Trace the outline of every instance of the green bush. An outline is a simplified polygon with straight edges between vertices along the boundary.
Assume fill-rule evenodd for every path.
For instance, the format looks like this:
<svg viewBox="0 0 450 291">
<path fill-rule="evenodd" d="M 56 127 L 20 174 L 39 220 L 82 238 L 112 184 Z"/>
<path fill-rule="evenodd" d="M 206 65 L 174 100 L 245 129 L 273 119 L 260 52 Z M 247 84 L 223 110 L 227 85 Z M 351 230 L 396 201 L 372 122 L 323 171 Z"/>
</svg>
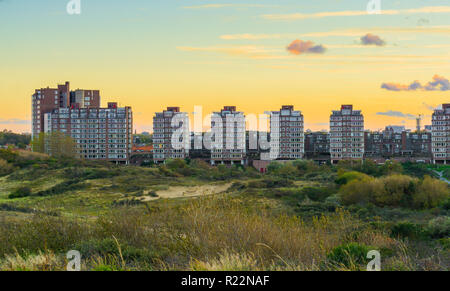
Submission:
<svg viewBox="0 0 450 291">
<path fill-rule="evenodd" d="M 6 161 L 2 159 L 0 159 L 0 177 L 3 176 L 7 175 L 13 172 L 14 170 L 14 166 Z"/>
<path fill-rule="evenodd" d="M 293 182 L 287 179 L 277 178 L 268 177 L 261 180 L 253 181 L 249 182 L 248 185 L 249 188 L 275 188 L 290 187 L 294 185 Z"/>
<path fill-rule="evenodd" d="M 445 251 L 446 250 L 450 250 L 450 239 L 448 236 L 447 238 L 443 238 L 439 240 L 439 242 Z"/>
<path fill-rule="evenodd" d="M 373 248 L 361 244 L 353 243 L 348 244 L 339 246 L 335 248 L 327 255 L 327 259 L 329 263 L 333 266 L 338 268 L 343 267 L 348 268 L 353 270 L 358 269 L 358 267 L 367 263 L 367 255 Z"/>
<path fill-rule="evenodd" d="M 27 197 L 31 195 L 32 193 L 31 187 L 23 186 L 16 189 L 16 190 L 9 195 L 9 199 L 13 199 Z"/>
<path fill-rule="evenodd" d="M 445 182 L 426 176 L 422 182 L 418 187 L 417 192 L 414 196 L 413 199 L 414 206 L 421 209 L 426 208 L 433 208 L 437 207 L 448 199 L 450 198 L 450 194 L 449 187 Z"/>
<path fill-rule="evenodd" d="M 333 194 L 332 190 L 326 187 L 306 187 L 301 190 L 302 194 L 306 196 L 313 201 L 318 202 L 323 202 L 327 198 Z"/>
<path fill-rule="evenodd" d="M 338 173 L 338 177 L 335 182 L 339 185 L 343 185 L 347 184 L 352 181 L 356 180 L 361 181 L 359 180 L 364 180 L 370 177 L 360 172 L 353 171 L 349 172 L 342 172 Z"/>
<path fill-rule="evenodd" d="M 87 187 L 87 185 L 81 182 L 77 179 L 73 179 L 75 180 L 68 180 L 54 186 L 49 189 L 41 191 L 35 194 L 38 196 L 49 196 L 62 194 L 69 191 L 74 191 L 83 189 Z"/>
<path fill-rule="evenodd" d="M 417 224 L 412 223 L 408 222 L 400 222 L 391 226 L 391 236 L 394 238 L 402 238 L 419 239 L 423 238 L 426 236 L 426 232 L 424 231 L 423 227 Z"/>
<path fill-rule="evenodd" d="M 450 217 L 446 216 L 442 216 L 434 219 L 430 221 L 427 228 L 431 236 L 435 238 L 443 238 L 450 237 Z"/>
</svg>

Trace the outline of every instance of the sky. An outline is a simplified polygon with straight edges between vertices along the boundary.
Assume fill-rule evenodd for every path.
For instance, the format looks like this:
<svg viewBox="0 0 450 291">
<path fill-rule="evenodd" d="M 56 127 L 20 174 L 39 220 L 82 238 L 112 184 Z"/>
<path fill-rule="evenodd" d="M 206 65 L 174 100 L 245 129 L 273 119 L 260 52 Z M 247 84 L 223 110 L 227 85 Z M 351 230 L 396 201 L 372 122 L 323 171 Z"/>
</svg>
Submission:
<svg viewBox="0 0 450 291">
<path fill-rule="evenodd" d="M 204 114 L 219 110 L 226 105 L 233 105 L 248 114 L 261 114 L 266 111 L 277 110 L 283 105 L 293 105 L 305 115 L 305 129 L 318 130 L 327 129 L 331 111 L 339 109 L 341 104 L 351 104 L 364 112 L 366 129 L 378 130 L 388 125 L 402 125 L 414 129 L 416 115 L 424 115 L 424 124 L 430 124 L 432 110 L 443 103 L 450 103 L 450 4 L 448 0 L 381 0 L 381 14 L 372 14 L 367 11 L 368 0 L 214 0 L 81 0 L 81 14 L 68 14 L 66 8 L 69 0 L 0 0 L 0 128 L 21 132 L 31 132 L 31 96 L 35 89 L 71 81 L 71 88 L 96 89 L 101 90 L 102 104 L 116 100 L 122 106 L 133 106 L 134 124 L 138 132 L 151 131 L 154 112 L 169 106 L 179 106 L 184 112 L 193 112 L 196 105 L 203 106 Z"/>
</svg>

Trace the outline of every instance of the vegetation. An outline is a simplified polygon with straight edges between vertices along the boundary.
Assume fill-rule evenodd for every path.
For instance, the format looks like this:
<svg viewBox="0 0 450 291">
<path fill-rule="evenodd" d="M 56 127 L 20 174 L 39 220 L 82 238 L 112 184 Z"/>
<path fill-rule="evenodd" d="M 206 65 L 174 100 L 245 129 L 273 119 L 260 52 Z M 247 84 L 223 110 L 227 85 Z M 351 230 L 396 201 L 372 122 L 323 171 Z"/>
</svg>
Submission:
<svg viewBox="0 0 450 291">
<path fill-rule="evenodd" d="M 341 163 L 337 166 L 323 165 L 302 161 L 270 165 L 268 174 L 262 175 L 252 168 L 219 166 L 214 167 L 197 160 L 172 160 L 161 166 L 145 167 L 119 166 L 107 163 L 79 160 L 62 155 L 58 157 L 22 151 L 0 150 L 0 260 L 0 270 L 65 270 L 65 252 L 75 249 L 83 253 L 82 269 L 99 271 L 122 270 L 365 270 L 368 262 L 367 252 L 374 249 L 382 252 L 382 270 L 449 270 L 450 207 L 449 186 L 431 175 L 427 167 L 393 163 L 386 165 Z"/>
<path fill-rule="evenodd" d="M 4 130 L 0 132 L 0 146 L 13 145 L 19 148 L 23 149 L 27 148 L 25 147 L 30 144 L 31 140 L 31 135 L 27 134 L 17 134 L 10 131 Z"/>
<path fill-rule="evenodd" d="M 61 132 L 58 131 L 50 133 L 41 133 L 32 141 L 32 145 L 33 151 L 41 153 L 45 153 L 49 154 L 54 157 L 59 157 L 74 158 L 76 155 L 75 147 L 76 145 L 71 137 Z"/>
</svg>

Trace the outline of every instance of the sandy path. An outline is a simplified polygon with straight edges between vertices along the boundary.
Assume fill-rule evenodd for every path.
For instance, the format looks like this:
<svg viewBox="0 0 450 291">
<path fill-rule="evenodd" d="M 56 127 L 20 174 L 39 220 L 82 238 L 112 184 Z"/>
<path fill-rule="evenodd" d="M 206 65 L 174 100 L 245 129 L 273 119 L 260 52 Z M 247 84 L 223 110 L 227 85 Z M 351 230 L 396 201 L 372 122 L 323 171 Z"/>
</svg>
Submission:
<svg viewBox="0 0 450 291">
<path fill-rule="evenodd" d="M 167 190 L 161 190 L 156 192 L 159 197 L 153 197 L 147 196 L 141 201 L 149 201 L 156 200 L 162 198 L 171 199 L 176 198 L 189 197 L 193 197 L 218 194 L 227 190 L 233 183 L 228 183 L 226 184 L 212 185 L 192 186 L 194 187 L 179 186 L 171 187 Z"/>
</svg>

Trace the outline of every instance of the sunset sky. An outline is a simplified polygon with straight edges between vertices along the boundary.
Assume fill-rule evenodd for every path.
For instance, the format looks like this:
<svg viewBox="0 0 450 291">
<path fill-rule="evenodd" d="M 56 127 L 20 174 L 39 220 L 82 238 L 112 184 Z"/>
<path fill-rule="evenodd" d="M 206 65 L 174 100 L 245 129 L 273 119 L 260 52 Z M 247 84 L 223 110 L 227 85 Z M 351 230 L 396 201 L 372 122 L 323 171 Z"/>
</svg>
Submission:
<svg viewBox="0 0 450 291">
<path fill-rule="evenodd" d="M 117 101 L 123 106 L 133 106 L 135 128 L 139 131 L 151 131 L 153 113 L 169 106 L 180 106 L 184 112 L 192 112 L 195 105 L 202 105 L 205 113 L 218 110 L 225 105 L 234 105 L 246 113 L 260 114 L 268 110 L 277 110 L 283 105 L 295 105 L 305 116 L 305 129 L 327 129 L 331 110 L 338 109 L 341 104 L 352 104 L 363 111 L 368 129 L 380 129 L 390 124 L 414 127 L 416 114 L 425 115 L 424 124 L 430 124 L 432 109 L 443 103 L 450 103 L 450 2 L 446 0 L 382 0 L 382 15 L 369 15 L 366 10 L 368 0 L 239 0 L 81 0 L 81 15 L 69 15 L 66 11 L 67 0 L 0 0 L 0 130 L 4 128 L 22 132 L 30 132 L 31 98 L 34 89 L 71 81 L 71 88 L 97 89 L 101 91 L 102 103 Z"/>
</svg>

